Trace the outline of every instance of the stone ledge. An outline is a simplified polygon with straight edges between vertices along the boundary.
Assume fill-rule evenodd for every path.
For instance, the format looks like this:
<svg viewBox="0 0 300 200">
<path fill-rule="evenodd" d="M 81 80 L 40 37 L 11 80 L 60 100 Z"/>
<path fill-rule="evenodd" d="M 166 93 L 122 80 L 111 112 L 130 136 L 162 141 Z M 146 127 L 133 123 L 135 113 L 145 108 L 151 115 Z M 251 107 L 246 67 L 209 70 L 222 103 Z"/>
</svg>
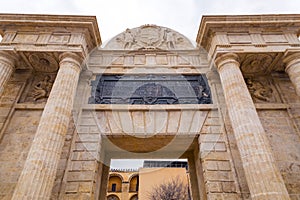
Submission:
<svg viewBox="0 0 300 200">
<path fill-rule="evenodd" d="M 175 110 L 179 111 L 184 110 L 217 110 L 217 105 L 213 104 L 185 104 L 165 105 L 137 105 L 117 104 L 87 104 L 82 106 L 83 111 L 84 110 L 100 110 L 98 111 L 105 110 L 120 110 L 120 111 L 124 110 L 128 111 L 128 110 L 132 111 L 137 110 L 137 111 L 144 110 L 154 111 L 165 110 L 163 111 L 170 110 Z"/>
<path fill-rule="evenodd" d="M 37 104 L 29 103 L 21 103 L 15 104 L 15 109 L 18 110 L 43 110 L 45 106 L 46 103 L 44 103 L 46 102 Z"/>
<path fill-rule="evenodd" d="M 116 104 L 86 104 L 82 106 L 82 109 L 86 111 L 95 110 L 99 111 L 106 110 L 120 110 L 120 111 L 124 110 L 128 110 L 132 111 L 137 110 L 137 111 L 144 110 L 154 111 L 165 110 L 175 110 L 179 111 L 184 110 L 217 110 L 217 105 L 213 104 L 187 104 L 165 105 L 136 105 Z M 45 106 L 46 103 L 41 103 L 37 104 L 31 103 L 19 103 L 15 105 L 15 109 L 22 110 L 43 110 Z"/>
<path fill-rule="evenodd" d="M 258 104 L 255 104 L 256 109 L 259 110 L 284 110 L 289 108 L 291 106 L 288 104 L 278 103 L 274 103 L 260 104 L 256 103 Z"/>
</svg>

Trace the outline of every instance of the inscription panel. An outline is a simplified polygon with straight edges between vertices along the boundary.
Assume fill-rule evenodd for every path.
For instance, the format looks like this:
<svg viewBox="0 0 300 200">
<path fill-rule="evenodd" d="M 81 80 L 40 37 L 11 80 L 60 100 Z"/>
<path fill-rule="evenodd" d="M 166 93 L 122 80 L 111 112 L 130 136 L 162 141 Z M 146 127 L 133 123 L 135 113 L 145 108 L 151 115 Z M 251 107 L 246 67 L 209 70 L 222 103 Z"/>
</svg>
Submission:
<svg viewBox="0 0 300 200">
<path fill-rule="evenodd" d="M 205 75 L 154 75 L 150 74 L 148 75 L 107 75 L 97 76 L 95 81 L 92 82 L 92 89 L 91 96 L 89 99 L 89 104 L 145 104 L 149 105 L 156 104 L 208 104 L 212 103 L 211 96 Z"/>
</svg>

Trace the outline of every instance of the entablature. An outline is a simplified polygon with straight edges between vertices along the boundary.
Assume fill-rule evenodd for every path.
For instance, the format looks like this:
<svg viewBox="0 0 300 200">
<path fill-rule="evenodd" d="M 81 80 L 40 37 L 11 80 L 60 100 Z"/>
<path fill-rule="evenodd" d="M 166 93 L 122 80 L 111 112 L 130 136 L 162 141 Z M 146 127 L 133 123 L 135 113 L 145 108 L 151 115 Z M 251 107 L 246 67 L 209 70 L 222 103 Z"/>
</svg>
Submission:
<svg viewBox="0 0 300 200">
<path fill-rule="evenodd" d="M 41 72 L 53 72 L 58 69 L 59 55 L 64 52 L 70 52 L 77 53 L 80 57 L 84 58 L 95 48 L 101 44 L 101 40 L 96 18 L 93 16 L 80 16 L 58 15 L 42 15 L 20 14 L 0 14 L 0 33 L 2 36 L 2 40 L 0 44 L 0 50 L 16 53 L 20 58 L 16 65 L 16 69 L 29 69 Z"/>
<path fill-rule="evenodd" d="M 237 15 L 235 16 L 204 16 L 201 22 L 197 38 L 198 45 L 204 48 L 208 53 L 210 55 L 214 56 L 220 52 L 224 52 L 228 51 L 236 53 L 271 53 L 275 52 L 279 53 L 283 53 L 290 48 L 300 48 L 300 40 L 298 39 L 300 32 L 300 15 Z"/>
<path fill-rule="evenodd" d="M 208 62 L 207 53 L 202 49 L 196 48 L 192 50 L 168 50 L 168 51 L 159 49 L 145 50 L 134 50 L 130 51 L 126 50 L 106 50 L 100 49 L 96 50 L 90 55 L 88 63 L 88 68 L 96 74 L 104 73 L 108 74 L 112 74 L 116 73 L 121 74 L 132 73 L 130 74 L 151 73 L 155 74 L 158 73 L 166 73 L 171 74 L 175 73 L 194 74 L 205 73 L 209 70 L 208 66 Z"/>
</svg>

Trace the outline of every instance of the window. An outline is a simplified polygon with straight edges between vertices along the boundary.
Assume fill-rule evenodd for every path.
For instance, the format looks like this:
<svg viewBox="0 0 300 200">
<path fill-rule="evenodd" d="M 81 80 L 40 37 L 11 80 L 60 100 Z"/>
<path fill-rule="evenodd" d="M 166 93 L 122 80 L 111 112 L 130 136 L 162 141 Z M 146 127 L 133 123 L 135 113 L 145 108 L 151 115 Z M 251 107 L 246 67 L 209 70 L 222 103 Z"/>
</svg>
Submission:
<svg viewBox="0 0 300 200">
<path fill-rule="evenodd" d="M 109 195 L 107 198 L 107 200 L 119 200 L 119 198 L 117 196 L 113 195 Z"/>
<path fill-rule="evenodd" d="M 131 192 L 137 192 L 139 188 L 139 176 L 137 175 L 133 177 L 132 177 L 130 181 L 130 185 L 129 190 Z"/>
<path fill-rule="evenodd" d="M 116 185 L 117 184 L 113 183 L 111 189 L 112 192 L 116 192 Z"/>
<path fill-rule="evenodd" d="M 136 195 L 135 195 L 131 197 L 130 200 L 138 200 L 138 196 Z"/>
<path fill-rule="evenodd" d="M 107 186 L 108 190 L 108 192 L 121 192 L 122 190 L 122 181 L 121 177 L 120 177 L 116 175 L 111 175 L 113 176 L 110 176 Z"/>
</svg>

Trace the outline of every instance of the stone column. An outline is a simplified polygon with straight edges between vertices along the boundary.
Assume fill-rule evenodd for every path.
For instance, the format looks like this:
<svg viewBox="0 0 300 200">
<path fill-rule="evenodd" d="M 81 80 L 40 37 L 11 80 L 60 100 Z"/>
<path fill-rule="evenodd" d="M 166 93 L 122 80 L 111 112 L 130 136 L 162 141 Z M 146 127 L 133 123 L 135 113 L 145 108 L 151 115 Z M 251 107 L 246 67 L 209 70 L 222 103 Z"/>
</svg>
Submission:
<svg viewBox="0 0 300 200">
<path fill-rule="evenodd" d="M 269 143 L 253 102 L 244 80 L 243 76 L 240 70 L 240 65 L 237 54 L 229 53 L 216 58 L 216 63 L 220 77 L 224 93 L 225 100 L 227 107 L 229 116 L 237 143 L 238 148 L 240 153 L 247 182 L 250 190 L 251 196 L 253 200 L 278 199 L 289 199 L 289 196 L 280 173 L 276 166 Z"/>
<path fill-rule="evenodd" d="M 14 70 L 15 66 L 16 57 L 10 53 L 4 51 L 0 51 L 0 97 L 1 97 L 4 90 L 4 88 L 6 84 L 10 78 Z"/>
<path fill-rule="evenodd" d="M 284 62 L 286 65 L 285 71 L 286 71 L 289 76 L 291 81 L 295 88 L 297 95 L 300 96 L 300 52 L 296 52 L 298 53 L 292 53 L 292 54 L 287 56 L 284 60 Z"/>
<path fill-rule="evenodd" d="M 40 120 L 37 131 L 26 160 L 23 170 L 19 179 L 12 199 L 17 200 L 21 200 L 50 199 L 52 189 L 56 175 L 57 168 L 65 138 L 65 136 L 69 122 L 78 80 L 81 69 L 81 59 L 75 53 L 63 53 L 60 57 L 60 67 L 49 97 Z"/>
</svg>

